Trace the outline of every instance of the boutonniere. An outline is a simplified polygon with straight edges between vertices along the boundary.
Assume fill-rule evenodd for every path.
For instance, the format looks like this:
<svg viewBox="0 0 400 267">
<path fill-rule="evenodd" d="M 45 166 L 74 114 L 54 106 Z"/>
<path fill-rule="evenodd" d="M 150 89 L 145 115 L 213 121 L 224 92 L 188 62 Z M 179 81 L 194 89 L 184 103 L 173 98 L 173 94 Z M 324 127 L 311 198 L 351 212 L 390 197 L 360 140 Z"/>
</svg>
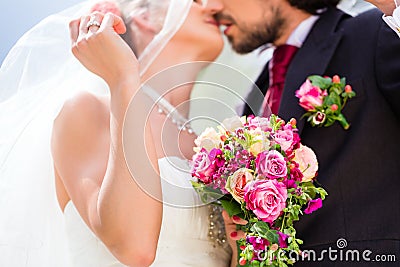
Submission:
<svg viewBox="0 0 400 267">
<path fill-rule="evenodd" d="M 310 122 L 312 126 L 320 126 L 329 127 L 337 120 L 346 131 L 350 126 L 342 112 L 348 100 L 356 95 L 351 86 L 346 84 L 345 78 L 340 78 L 337 74 L 331 78 L 329 77 L 324 77 L 317 75 L 313 75 L 308 77 L 306 81 L 302 85 L 299 90 L 296 91 L 296 97 L 298 97 L 300 106 L 304 108 L 307 112 L 303 116 Z"/>
</svg>

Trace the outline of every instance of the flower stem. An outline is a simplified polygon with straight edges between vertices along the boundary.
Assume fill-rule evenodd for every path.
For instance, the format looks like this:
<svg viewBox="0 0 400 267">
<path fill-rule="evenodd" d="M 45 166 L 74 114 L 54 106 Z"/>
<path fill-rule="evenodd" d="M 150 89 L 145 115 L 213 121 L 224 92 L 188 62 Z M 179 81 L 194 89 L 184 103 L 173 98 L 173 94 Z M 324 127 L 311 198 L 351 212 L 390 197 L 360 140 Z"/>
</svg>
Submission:
<svg viewBox="0 0 400 267">
<path fill-rule="evenodd" d="M 344 97 L 343 102 L 343 104 L 341 109 L 342 111 L 345 106 L 347 102 L 348 97 Z"/>
<path fill-rule="evenodd" d="M 281 228 L 281 232 L 283 233 L 284 225 L 286 217 L 286 212 L 284 216 L 283 216 Z M 289 203 L 292 203 L 292 199 L 293 195 L 291 194 L 290 196 Z"/>
</svg>

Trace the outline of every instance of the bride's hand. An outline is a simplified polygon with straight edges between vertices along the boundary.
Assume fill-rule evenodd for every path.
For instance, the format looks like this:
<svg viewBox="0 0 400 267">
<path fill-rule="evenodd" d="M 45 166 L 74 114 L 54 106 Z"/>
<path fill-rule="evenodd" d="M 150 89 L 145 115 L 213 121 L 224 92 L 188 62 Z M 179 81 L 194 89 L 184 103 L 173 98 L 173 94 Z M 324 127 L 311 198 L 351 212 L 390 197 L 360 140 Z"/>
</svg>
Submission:
<svg viewBox="0 0 400 267">
<path fill-rule="evenodd" d="M 72 51 L 75 57 L 90 71 L 101 77 L 107 82 L 111 89 L 118 87 L 121 83 L 125 84 L 134 79 L 138 79 L 139 75 L 138 73 L 139 65 L 136 57 L 129 46 L 119 35 L 125 33 L 126 27 L 121 17 L 115 15 L 111 13 L 104 14 L 99 12 L 94 12 L 90 15 L 71 21 L 69 26 L 72 44 Z"/>
<path fill-rule="evenodd" d="M 246 236 L 244 232 L 240 230 L 237 230 L 237 225 L 245 225 L 249 222 L 239 217 L 234 215 L 235 216 L 230 217 L 227 212 L 223 209 L 222 214 L 224 220 L 226 233 L 229 244 L 231 247 L 233 252 L 231 266 L 236 266 L 237 264 L 238 256 L 238 252 L 236 242 L 237 241 Z"/>
</svg>

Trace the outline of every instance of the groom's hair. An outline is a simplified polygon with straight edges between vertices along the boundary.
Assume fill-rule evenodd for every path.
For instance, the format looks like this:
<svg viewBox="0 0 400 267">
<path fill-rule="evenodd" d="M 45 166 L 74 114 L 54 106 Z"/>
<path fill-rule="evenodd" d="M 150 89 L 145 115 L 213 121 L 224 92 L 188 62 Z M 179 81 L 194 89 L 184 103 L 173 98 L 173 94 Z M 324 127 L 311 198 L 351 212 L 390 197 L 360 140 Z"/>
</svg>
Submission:
<svg viewBox="0 0 400 267">
<path fill-rule="evenodd" d="M 318 11 L 328 7 L 334 7 L 341 1 L 339 0 L 287 0 L 292 6 L 305 11 L 311 14 L 315 14 L 319 13 Z"/>
</svg>

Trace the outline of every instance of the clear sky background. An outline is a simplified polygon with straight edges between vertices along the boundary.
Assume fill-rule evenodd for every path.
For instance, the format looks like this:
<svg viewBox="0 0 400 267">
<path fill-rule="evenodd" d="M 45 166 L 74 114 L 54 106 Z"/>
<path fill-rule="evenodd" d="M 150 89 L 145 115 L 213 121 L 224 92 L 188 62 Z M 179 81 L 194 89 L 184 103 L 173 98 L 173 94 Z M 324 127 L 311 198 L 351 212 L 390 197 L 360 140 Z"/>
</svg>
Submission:
<svg viewBox="0 0 400 267">
<path fill-rule="evenodd" d="M 10 49 L 23 34 L 33 26 L 49 15 L 55 13 L 82 1 L 80 0 L 0 0 L 0 10 L 2 11 L 0 17 L 0 63 L 2 62 Z"/>
</svg>

